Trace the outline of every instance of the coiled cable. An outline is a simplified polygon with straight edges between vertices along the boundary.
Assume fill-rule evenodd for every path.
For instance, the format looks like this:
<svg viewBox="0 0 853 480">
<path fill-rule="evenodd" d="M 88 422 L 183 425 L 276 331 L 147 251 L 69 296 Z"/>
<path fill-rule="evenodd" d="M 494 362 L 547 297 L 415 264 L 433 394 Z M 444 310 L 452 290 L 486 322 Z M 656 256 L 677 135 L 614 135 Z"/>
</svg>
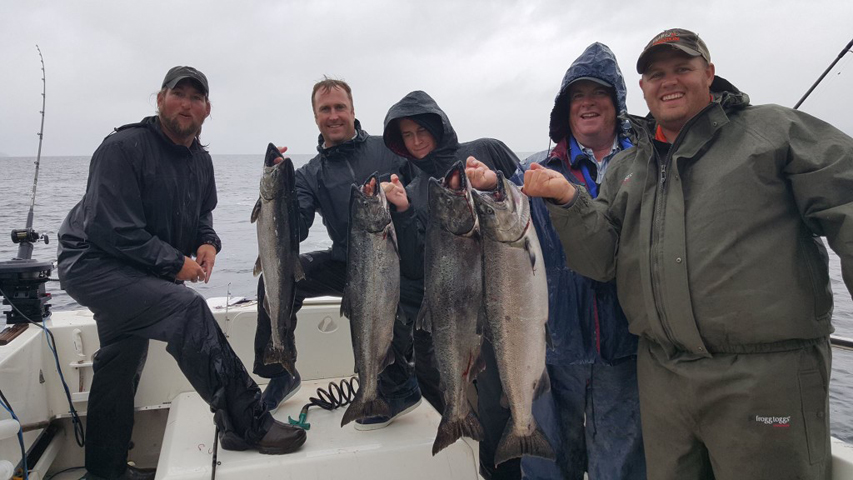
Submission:
<svg viewBox="0 0 853 480">
<path fill-rule="evenodd" d="M 338 383 L 333 381 L 329 383 L 327 389 L 317 388 L 317 397 L 309 397 L 309 403 L 303 406 L 300 412 L 298 421 L 289 416 L 288 418 L 290 424 L 307 430 L 310 429 L 310 424 L 306 422 L 307 414 L 309 407 L 316 406 L 331 411 L 348 405 L 352 402 L 358 389 L 358 377 L 354 377 L 341 379 Z"/>
</svg>

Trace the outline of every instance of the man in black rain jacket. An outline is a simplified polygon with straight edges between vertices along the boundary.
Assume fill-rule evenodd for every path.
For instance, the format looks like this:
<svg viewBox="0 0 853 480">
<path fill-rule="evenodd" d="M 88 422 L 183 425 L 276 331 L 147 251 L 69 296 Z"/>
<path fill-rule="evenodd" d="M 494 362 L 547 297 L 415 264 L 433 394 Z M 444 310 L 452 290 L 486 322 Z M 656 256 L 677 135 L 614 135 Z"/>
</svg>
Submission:
<svg viewBox="0 0 853 480">
<path fill-rule="evenodd" d="M 401 245 L 401 307 L 409 318 L 416 319 L 423 298 L 424 290 L 423 280 L 424 270 L 423 230 L 428 220 L 428 185 L 430 177 L 442 177 L 455 162 L 474 156 L 492 170 L 500 170 L 508 179 L 520 165 L 517 156 L 501 141 L 488 138 L 460 143 L 448 117 L 428 94 L 422 91 L 413 91 L 390 108 L 385 120 L 384 141 L 390 150 L 408 159 L 414 167 L 414 177 L 405 190 L 411 208 L 391 214 L 402 237 L 408 228 L 419 228 L 419 242 Z M 518 458 L 494 467 L 494 453 L 510 414 L 509 410 L 500 406 L 501 386 L 493 351 L 488 342 L 484 342 L 482 353 L 487 369 L 479 375 L 476 382 L 478 393 L 478 412 L 487 439 L 479 443 L 481 474 L 488 479 L 503 479 L 520 478 L 520 464 Z M 443 411 L 443 399 L 438 388 L 438 373 L 434 365 L 431 335 L 422 331 L 415 331 L 416 367 L 424 394 L 436 408 Z M 400 120 L 410 119 L 425 129 L 431 138 L 432 149 L 409 151 L 400 131 Z M 398 182 L 394 182 L 397 188 L 403 188 Z M 393 201 L 393 195 L 389 195 L 389 201 Z"/>
<path fill-rule="evenodd" d="M 315 84 L 312 93 L 312 108 L 320 132 L 316 156 L 296 171 L 296 188 L 299 207 L 300 242 L 305 239 L 317 213 L 322 215 L 323 223 L 332 242 L 331 249 L 301 254 L 300 259 L 306 278 L 297 283 L 291 328 L 287 333 L 287 344 L 295 362 L 296 355 L 295 340 L 296 315 L 306 298 L 330 295 L 341 296 L 346 283 L 347 242 L 351 185 L 363 183 L 373 172 L 379 172 L 381 179 L 389 179 L 392 174 L 408 180 L 411 175 L 405 160 L 395 155 L 385 147 L 380 137 L 367 135 L 355 116 L 350 86 L 344 81 L 327 78 Z M 406 403 L 405 410 L 420 403 L 421 394 L 414 372 L 411 325 L 401 317 L 395 323 L 393 346 L 395 361 L 380 374 L 380 390 L 393 406 Z M 263 361 L 264 349 L 270 340 L 271 330 L 269 317 L 263 308 L 259 308 L 255 347 L 254 373 L 271 380 L 264 393 L 263 402 L 271 411 L 297 391 L 301 381 L 298 372 L 288 372 L 279 364 L 265 365 Z M 391 419 L 356 420 L 356 430 L 369 430 L 387 426 Z M 259 306 L 263 304 L 265 294 L 262 276 L 258 289 Z M 399 242 L 409 241 L 404 237 L 398 237 Z"/>
<path fill-rule="evenodd" d="M 217 202 L 212 160 L 197 138 L 203 122 L 210 112 L 207 78 L 192 67 L 175 67 L 167 73 L 157 97 L 158 115 L 118 129 L 104 141 L 92 156 L 86 194 L 67 216 L 59 231 L 58 272 L 62 286 L 74 300 L 93 311 L 101 347 L 93 357 L 94 375 L 88 403 L 86 454 L 87 478 L 153 478 L 155 474 L 127 466 L 127 456 L 133 425 L 134 396 L 147 355 L 149 339 L 162 340 L 192 385 L 215 412 L 215 421 L 221 430 L 233 432 L 245 448 L 254 448 L 264 453 L 289 453 L 305 442 L 305 431 L 275 421 L 260 403 L 260 391 L 224 337 L 203 297 L 182 283 L 209 280 L 221 242 L 213 229 L 212 212 Z"/>
</svg>

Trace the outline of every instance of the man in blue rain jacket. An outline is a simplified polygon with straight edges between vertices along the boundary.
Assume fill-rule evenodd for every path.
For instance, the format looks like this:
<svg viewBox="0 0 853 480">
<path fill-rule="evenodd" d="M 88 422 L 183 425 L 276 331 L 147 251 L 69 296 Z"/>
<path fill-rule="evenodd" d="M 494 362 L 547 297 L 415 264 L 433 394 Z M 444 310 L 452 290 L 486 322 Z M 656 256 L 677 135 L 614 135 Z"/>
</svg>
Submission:
<svg viewBox="0 0 853 480">
<path fill-rule="evenodd" d="M 545 259 L 549 293 L 549 328 L 553 345 L 546 358 L 552 390 L 534 403 L 534 413 L 538 424 L 542 425 L 557 453 L 557 462 L 527 456 L 521 461 L 524 477 L 530 479 L 582 479 L 586 470 L 590 479 L 645 479 L 645 463 L 641 432 L 636 367 L 637 338 L 628 332 L 627 320 L 618 302 L 615 282 L 599 282 L 580 275 L 567 267 L 565 254 L 542 198 L 532 198 L 532 215 Z M 602 43 L 593 43 L 577 58 L 565 74 L 551 114 L 549 135 L 557 147 L 531 155 L 522 165 L 524 171 L 534 162 L 559 172 L 573 184 L 583 186 L 594 198 L 614 154 L 632 146 L 626 120 L 626 87 L 614 54 Z M 524 173 L 520 170 L 513 179 L 520 184 Z"/>
</svg>

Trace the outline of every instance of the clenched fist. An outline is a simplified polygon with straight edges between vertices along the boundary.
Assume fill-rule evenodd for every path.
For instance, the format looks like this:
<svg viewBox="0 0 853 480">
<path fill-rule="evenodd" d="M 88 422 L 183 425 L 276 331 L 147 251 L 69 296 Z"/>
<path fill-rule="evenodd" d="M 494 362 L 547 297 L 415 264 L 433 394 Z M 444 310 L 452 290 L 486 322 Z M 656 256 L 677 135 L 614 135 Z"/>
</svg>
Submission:
<svg viewBox="0 0 853 480">
<path fill-rule="evenodd" d="M 526 195 L 533 197 L 540 197 L 550 199 L 560 205 L 564 205 L 570 202 L 575 197 L 577 190 L 574 185 L 567 181 L 563 175 L 556 171 L 547 168 L 535 163 L 524 173 L 524 184 L 522 190 Z"/>
</svg>

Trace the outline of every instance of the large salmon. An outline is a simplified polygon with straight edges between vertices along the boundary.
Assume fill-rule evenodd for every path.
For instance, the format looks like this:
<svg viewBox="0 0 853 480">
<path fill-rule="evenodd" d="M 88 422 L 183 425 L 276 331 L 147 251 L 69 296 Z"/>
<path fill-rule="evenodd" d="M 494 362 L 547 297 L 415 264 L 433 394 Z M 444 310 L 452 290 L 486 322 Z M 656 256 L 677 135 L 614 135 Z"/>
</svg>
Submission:
<svg viewBox="0 0 853 480">
<path fill-rule="evenodd" d="M 299 227 L 294 168 L 290 158 L 283 158 L 278 148 L 271 143 L 267 149 L 260 186 L 260 197 L 252 212 L 251 221 L 257 224 L 257 232 L 259 256 L 254 268 L 255 276 L 263 271 L 265 294 L 264 303 L 258 308 L 264 308 L 270 319 L 272 335 L 264 353 L 263 361 L 267 364 L 280 363 L 291 375 L 295 374 L 295 347 L 287 341 L 294 301 L 296 282 L 305 277 L 299 259 Z M 276 164 L 276 159 L 282 160 Z"/>
<path fill-rule="evenodd" d="M 554 459 L 554 452 L 542 430 L 537 424 L 531 412 L 533 399 L 549 388 L 549 380 L 545 369 L 546 325 L 548 318 L 548 292 L 545 267 L 537 235 L 531 219 L 529 200 L 518 187 L 504 179 L 498 171 L 498 186 L 493 192 L 476 192 L 474 197 L 484 238 L 483 243 L 484 296 L 487 319 L 486 336 L 494 348 L 500 379 L 512 415 L 494 455 L 496 465 L 512 458 L 530 455 Z"/>
<path fill-rule="evenodd" d="M 441 386 L 446 404 L 433 447 L 433 455 L 465 436 L 480 441 L 484 439 L 482 426 L 468 404 L 466 391 L 469 384 L 484 367 L 480 353 L 484 316 L 482 312 L 482 250 L 478 220 L 472 197 L 470 185 L 465 175 L 463 162 L 457 162 L 447 173 L 443 180 L 431 178 L 429 182 L 429 221 L 426 230 L 425 253 L 425 287 L 424 298 L 417 321 L 417 327 L 432 332 L 437 364 L 441 379 Z M 449 188 L 453 178 L 458 180 L 460 188 Z"/>
<path fill-rule="evenodd" d="M 341 314 L 350 320 L 353 350 L 356 370 L 359 380 L 359 389 L 342 418 L 342 426 L 354 420 L 377 416 L 391 416 L 390 407 L 378 392 L 378 375 L 395 360 L 392 349 L 393 329 L 399 300 L 400 280 L 400 267 L 395 233 L 387 200 L 375 172 L 362 186 L 352 185 L 348 242 L 346 284 L 341 304 Z"/>
</svg>

